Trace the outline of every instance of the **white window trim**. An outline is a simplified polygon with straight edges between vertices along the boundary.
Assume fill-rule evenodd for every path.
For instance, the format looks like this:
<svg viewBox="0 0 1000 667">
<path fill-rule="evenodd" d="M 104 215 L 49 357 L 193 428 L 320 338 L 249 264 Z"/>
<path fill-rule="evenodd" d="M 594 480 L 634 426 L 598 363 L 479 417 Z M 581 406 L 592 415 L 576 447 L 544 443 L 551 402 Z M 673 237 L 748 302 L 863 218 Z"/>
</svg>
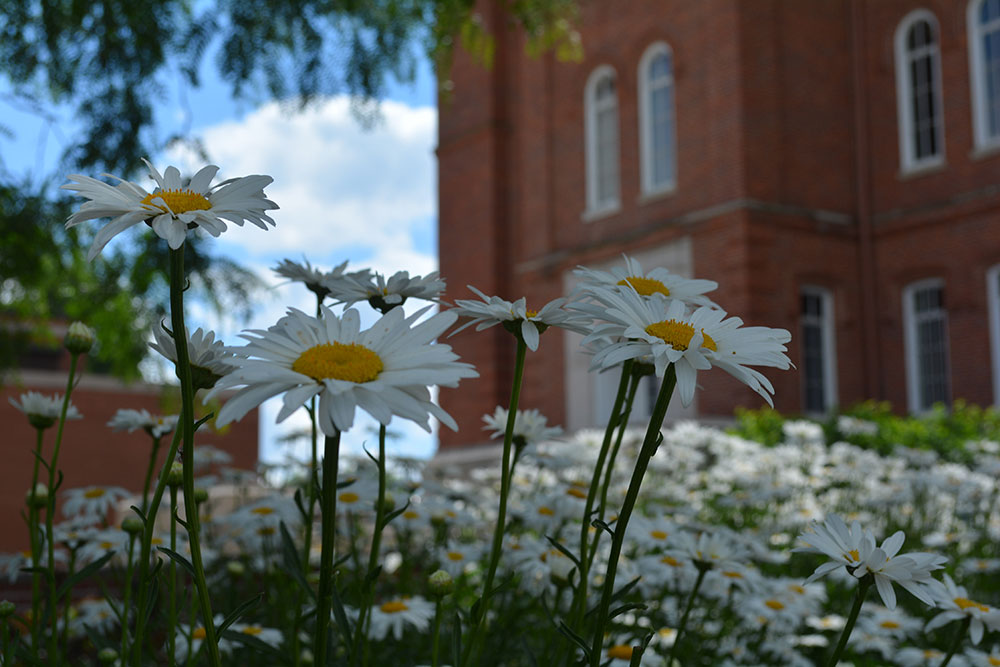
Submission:
<svg viewBox="0 0 1000 667">
<path fill-rule="evenodd" d="M 599 65 L 590 75 L 586 83 L 584 96 L 585 124 L 586 193 L 586 209 L 582 219 L 589 221 L 620 210 L 620 127 L 619 131 L 619 154 L 613 157 L 619 164 L 619 193 L 616 199 L 603 202 L 597 202 L 598 190 L 599 166 L 597 162 L 597 135 L 595 97 L 597 84 L 607 75 L 615 79 L 615 105 L 618 112 L 620 126 L 620 106 L 618 98 L 617 73 L 611 65 Z"/>
<path fill-rule="evenodd" d="M 640 60 L 638 68 L 640 149 L 641 164 L 641 191 L 643 197 L 668 193 L 677 189 L 677 154 L 676 89 L 673 73 L 673 58 L 672 49 L 664 42 L 655 42 L 647 48 Z M 659 184 L 652 184 L 654 153 L 652 143 L 652 118 L 650 112 L 650 94 L 647 71 L 652 60 L 660 54 L 666 54 L 671 60 L 671 69 L 667 85 L 673 89 L 671 99 L 674 103 L 674 107 L 671 111 L 672 123 L 671 145 L 673 149 L 670 158 L 673 163 L 673 178 L 669 181 Z"/>
<path fill-rule="evenodd" d="M 983 31 L 980 26 L 978 19 L 979 10 L 984 0 L 970 0 L 967 9 L 967 31 L 970 66 L 970 85 L 972 93 L 972 103 L 974 146 L 977 151 L 982 151 L 1000 148 L 1000 133 L 992 137 L 988 136 L 985 92 L 983 84 L 983 69 L 984 55 L 982 47 L 982 41 Z"/>
<path fill-rule="evenodd" d="M 941 71 L 940 29 L 934 14 L 925 9 L 917 9 L 906 15 L 897 26 L 894 39 L 897 99 L 897 110 L 900 158 L 900 172 L 905 174 L 943 165 L 945 160 L 942 76 Z M 913 146 L 912 81 L 910 75 L 910 55 L 907 45 L 907 34 L 912 26 L 919 21 L 926 21 L 931 25 L 935 39 L 932 55 L 932 64 L 934 80 L 935 135 L 938 150 L 937 154 L 918 159 Z"/>
<path fill-rule="evenodd" d="M 1000 287 L 997 286 L 1000 279 L 1000 263 L 988 269 L 986 273 L 991 359 L 993 395 L 993 405 L 1000 407 Z"/>
<path fill-rule="evenodd" d="M 825 408 L 828 414 L 837 408 L 839 402 L 837 375 L 836 350 L 834 318 L 835 317 L 832 293 L 828 289 L 815 285 L 803 285 L 800 289 L 800 295 L 810 295 L 819 297 L 823 313 L 820 324 L 823 341 L 823 364 Z M 804 317 L 800 312 L 800 332 Z"/>
<path fill-rule="evenodd" d="M 916 329 L 916 315 L 913 300 L 914 294 L 922 289 L 937 288 L 944 290 L 944 280 L 940 278 L 928 278 L 911 283 L 904 287 L 902 292 L 903 308 L 904 340 L 906 367 L 906 379 L 908 410 L 911 414 L 920 414 L 928 411 L 920 406 L 920 392 L 919 387 L 920 381 Z M 950 352 L 947 310 L 945 308 L 945 346 L 946 352 Z M 950 392 L 950 355 L 946 354 L 946 372 L 949 377 L 949 394 Z"/>
</svg>

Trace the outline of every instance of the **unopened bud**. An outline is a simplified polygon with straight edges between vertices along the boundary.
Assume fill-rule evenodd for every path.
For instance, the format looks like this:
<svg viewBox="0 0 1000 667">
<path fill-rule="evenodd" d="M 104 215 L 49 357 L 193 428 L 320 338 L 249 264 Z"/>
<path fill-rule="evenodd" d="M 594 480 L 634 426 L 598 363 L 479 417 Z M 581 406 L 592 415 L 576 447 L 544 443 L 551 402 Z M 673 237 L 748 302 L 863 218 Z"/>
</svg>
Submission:
<svg viewBox="0 0 1000 667">
<path fill-rule="evenodd" d="M 453 587 L 453 578 L 449 573 L 443 570 L 437 570 L 428 576 L 428 589 L 432 595 L 441 596 L 449 594 Z"/>
<path fill-rule="evenodd" d="M 14 603 L 8 600 L 0 601 L 0 618 L 8 618 L 16 611 L 16 607 Z"/>
<path fill-rule="evenodd" d="M 227 572 L 232 576 L 236 578 L 242 577 L 245 572 L 245 567 L 242 562 L 236 561 L 229 561 L 226 566 Z"/>
<path fill-rule="evenodd" d="M 395 500 L 392 494 L 386 491 L 383 503 L 383 512 L 391 512 L 395 507 Z"/>
<path fill-rule="evenodd" d="M 174 487 L 182 485 L 183 479 L 183 467 L 181 462 L 176 461 L 172 463 L 167 475 L 167 484 Z"/>
<path fill-rule="evenodd" d="M 127 517 L 122 521 L 121 527 L 124 531 L 132 535 L 141 533 L 144 529 L 144 524 L 138 517 Z"/>
<path fill-rule="evenodd" d="M 209 493 L 207 489 L 203 488 L 194 488 L 194 499 L 197 504 L 201 504 L 209 499 Z"/>
<path fill-rule="evenodd" d="M 112 664 L 118 660 L 118 652 L 114 649 L 110 647 L 105 647 L 98 652 L 98 660 L 103 664 Z"/>
<path fill-rule="evenodd" d="M 81 322 L 73 322 L 69 327 L 66 335 L 64 339 L 64 345 L 72 354 L 84 354 L 90 351 L 94 344 L 96 336 L 95 331 Z"/>
<path fill-rule="evenodd" d="M 43 483 L 37 483 L 33 491 L 29 489 L 26 494 L 26 501 L 28 505 L 37 508 L 44 508 L 48 502 L 48 487 Z"/>
</svg>

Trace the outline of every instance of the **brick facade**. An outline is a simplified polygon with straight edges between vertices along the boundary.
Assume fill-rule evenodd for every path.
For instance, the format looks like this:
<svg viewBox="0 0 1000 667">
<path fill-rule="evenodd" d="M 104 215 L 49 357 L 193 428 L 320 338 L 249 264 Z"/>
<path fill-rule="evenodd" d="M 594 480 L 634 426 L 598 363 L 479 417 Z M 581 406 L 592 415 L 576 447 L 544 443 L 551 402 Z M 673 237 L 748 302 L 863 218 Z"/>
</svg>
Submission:
<svg viewBox="0 0 1000 667">
<path fill-rule="evenodd" d="M 450 286 L 446 298 L 467 298 L 466 283 L 511 300 L 524 294 L 533 305 L 561 295 L 566 274 L 579 264 L 607 264 L 621 256 L 690 238 L 692 275 L 719 281 L 714 301 L 749 324 L 788 328 L 794 335 L 788 354 L 801 370 L 799 290 L 805 284 L 826 288 L 833 297 L 838 404 L 847 405 L 868 398 L 888 399 L 901 411 L 907 407 L 902 289 L 915 280 L 932 277 L 944 280 L 951 396 L 986 405 L 994 403 L 985 273 L 1000 261 L 1000 152 L 974 148 L 966 0 L 816 0 L 631 0 L 580 3 L 584 61 L 569 64 L 525 55 L 523 39 L 493 4 L 482 4 L 485 22 L 497 37 L 495 65 L 488 71 L 459 53 L 451 73 L 452 94 L 439 108 L 440 267 Z M 944 153 L 942 166 L 913 173 L 901 171 L 894 36 L 901 21 L 917 7 L 931 11 L 939 27 Z M 677 185 L 670 193 L 653 197 L 641 195 L 637 80 L 640 57 L 653 42 L 666 42 L 672 49 L 677 141 Z M 470 330 L 448 340 L 464 360 L 475 364 L 482 377 L 441 393 L 442 405 L 459 421 L 459 433 L 441 432 L 442 448 L 482 441 L 480 416 L 508 399 L 513 342 L 503 331 L 476 334 Z M 615 69 L 618 105 L 620 209 L 588 220 L 586 209 L 584 89 L 589 74 L 603 64 Z M 555 423 L 564 423 L 566 362 L 559 331 L 545 333 L 540 352 L 530 355 L 521 405 L 540 408 Z M 761 399 L 722 372 L 700 373 L 697 412 L 704 416 L 728 416 L 736 406 L 761 406 Z M 767 372 L 776 388 L 775 406 L 784 412 L 802 411 L 802 372 Z"/>
</svg>

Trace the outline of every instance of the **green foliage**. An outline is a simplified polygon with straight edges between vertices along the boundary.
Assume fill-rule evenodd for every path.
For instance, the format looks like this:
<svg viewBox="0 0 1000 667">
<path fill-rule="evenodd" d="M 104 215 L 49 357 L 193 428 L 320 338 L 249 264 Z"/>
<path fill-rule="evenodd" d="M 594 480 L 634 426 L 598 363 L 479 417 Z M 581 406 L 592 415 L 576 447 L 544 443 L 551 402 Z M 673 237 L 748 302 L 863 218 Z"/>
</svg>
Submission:
<svg viewBox="0 0 1000 667">
<path fill-rule="evenodd" d="M 86 172 L 99 168 L 126 177 L 138 169 L 137 158 L 161 148 L 151 130 L 157 105 L 162 98 L 167 78 L 181 74 L 183 85 L 197 86 L 205 57 L 217 49 L 215 65 L 236 96 L 245 99 L 257 93 L 301 107 L 321 96 L 346 92 L 356 99 L 359 117 L 370 120 L 390 76 L 412 82 L 418 60 L 413 46 L 422 42 L 439 72 L 449 71 L 455 36 L 483 62 L 490 63 L 495 44 L 470 0 L 220 0 L 196 4 L 185 0 L 95 0 L 88 2 L 64 2 L 56 0 L 0 0 L 0 69 L 12 86 L 15 99 L 27 106 L 41 108 L 51 104 L 68 104 L 82 124 L 82 136 L 67 154 L 68 163 Z M 532 53 L 553 47 L 561 58 L 579 58 L 579 37 L 572 25 L 577 0 L 516 0 L 505 5 L 510 16 L 525 29 Z"/>
<path fill-rule="evenodd" d="M 873 424 L 877 429 L 873 434 L 853 432 L 838 427 L 838 416 L 834 415 L 821 423 L 828 442 L 842 440 L 889 456 L 898 447 L 934 451 L 947 461 L 968 462 L 972 458 L 965 446 L 969 441 L 985 439 L 1000 440 L 1000 413 L 993 407 L 984 408 L 957 399 L 950 407 L 938 403 L 929 413 L 917 416 L 895 415 L 889 402 L 865 401 L 845 410 L 842 414 Z M 745 438 L 773 446 L 785 440 L 782 429 L 787 418 L 769 407 L 756 410 L 737 409 L 737 426 L 729 431 Z"/>
</svg>

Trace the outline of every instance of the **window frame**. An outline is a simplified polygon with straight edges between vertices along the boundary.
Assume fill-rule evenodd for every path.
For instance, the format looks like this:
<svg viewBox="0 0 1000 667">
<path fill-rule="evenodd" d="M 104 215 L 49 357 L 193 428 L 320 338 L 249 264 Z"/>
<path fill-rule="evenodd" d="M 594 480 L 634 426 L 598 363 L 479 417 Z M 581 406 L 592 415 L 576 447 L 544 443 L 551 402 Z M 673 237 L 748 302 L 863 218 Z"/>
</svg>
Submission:
<svg viewBox="0 0 1000 667">
<path fill-rule="evenodd" d="M 1000 263 L 987 269 L 986 274 L 990 342 L 993 397 L 993 405 L 1000 407 Z"/>
<path fill-rule="evenodd" d="M 1000 149 L 1000 126 L 994 136 L 988 134 L 988 120 L 986 92 L 983 80 L 985 61 L 985 56 L 982 43 L 986 30 L 979 22 L 978 15 L 980 9 L 986 0 L 970 0 L 967 6 L 967 31 L 969 55 L 969 67 L 974 145 L 975 151 L 984 151 Z M 997 19 L 997 29 L 1000 30 L 1000 19 Z M 1000 98 L 996 104 L 1000 105 Z"/>
<path fill-rule="evenodd" d="M 678 152 L 677 139 L 676 92 L 676 80 L 674 74 L 674 62 L 672 48 L 666 42 L 658 41 L 647 47 L 640 60 L 637 70 L 639 110 L 640 164 L 640 179 L 641 195 L 645 197 L 674 192 L 677 187 Z M 653 144 L 653 136 L 652 91 L 657 90 L 650 87 L 648 71 L 654 59 L 660 55 L 666 55 L 670 60 L 670 69 L 668 77 L 663 85 L 671 90 L 670 125 L 669 129 L 671 150 L 668 159 L 671 165 L 672 178 L 662 183 L 653 183 L 655 150 Z"/>
<path fill-rule="evenodd" d="M 585 219 L 592 219 L 620 210 L 621 204 L 621 156 L 620 105 L 618 93 L 618 74 L 612 66 L 604 64 L 595 68 L 590 74 L 586 83 L 584 96 L 585 124 L 586 199 Z M 614 159 L 616 179 L 616 196 L 605 201 L 598 200 L 598 190 L 601 168 L 599 161 L 597 115 L 602 109 L 597 106 L 596 94 L 598 85 L 607 77 L 611 77 L 615 85 L 615 91 L 613 105 L 616 119 L 615 154 L 608 159 Z"/>
<path fill-rule="evenodd" d="M 919 368 L 919 351 L 917 347 L 917 315 L 914 302 L 915 295 L 922 290 L 933 288 L 939 289 L 944 297 L 945 283 L 944 278 L 932 277 L 910 283 L 904 287 L 902 291 L 907 400 L 908 410 L 911 414 L 923 414 L 930 410 L 932 406 L 921 406 L 921 378 Z M 949 327 L 947 305 L 941 308 L 943 321 L 944 373 L 947 381 L 945 402 L 950 403 L 952 398 Z"/>
<path fill-rule="evenodd" d="M 900 170 L 903 174 L 943 165 L 945 161 L 945 147 L 943 105 L 943 83 L 941 68 L 940 26 L 934 14 L 927 9 L 917 9 L 907 14 L 898 25 L 894 36 L 897 101 L 897 121 L 899 140 Z M 913 81 L 911 75 L 911 64 L 915 59 L 907 45 L 909 31 L 919 22 L 927 22 L 931 28 L 934 41 L 930 52 L 933 81 L 934 130 L 937 152 L 919 159 L 916 155 L 914 119 Z"/>
<path fill-rule="evenodd" d="M 801 312 L 801 298 L 807 295 L 820 298 L 822 313 L 817 321 L 822 337 L 821 343 L 824 401 L 823 414 L 830 414 L 839 404 L 837 375 L 834 302 L 832 291 L 822 286 L 806 283 L 799 288 L 799 335 L 802 336 L 802 330 L 810 318 Z M 800 346 L 800 362 L 802 366 L 802 402 L 803 412 L 807 414 L 820 414 L 809 409 L 806 404 L 806 366 L 804 358 L 804 337 L 802 346 Z"/>
</svg>

